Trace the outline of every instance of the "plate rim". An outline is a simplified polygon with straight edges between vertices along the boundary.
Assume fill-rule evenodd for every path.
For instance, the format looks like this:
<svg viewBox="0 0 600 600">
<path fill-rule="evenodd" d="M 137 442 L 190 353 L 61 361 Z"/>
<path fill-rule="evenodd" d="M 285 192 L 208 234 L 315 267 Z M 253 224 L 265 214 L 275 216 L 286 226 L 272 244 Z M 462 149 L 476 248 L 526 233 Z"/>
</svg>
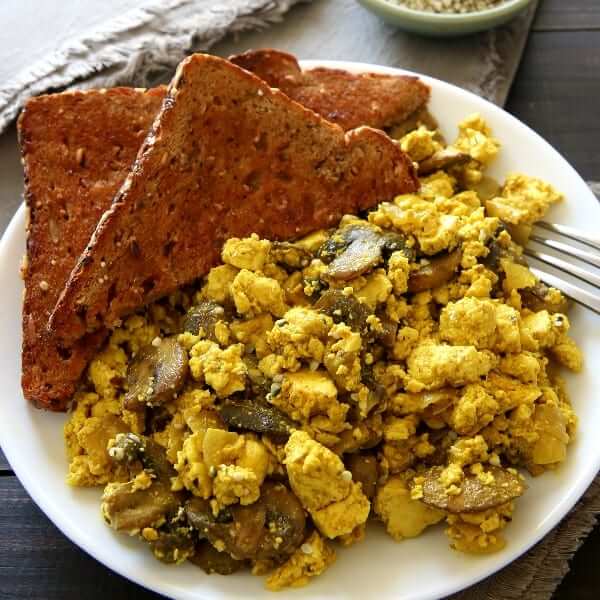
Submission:
<svg viewBox="0 0 600 600">
<path fill-rule="evenodd" d="M 27 469 L 15 456 L 16 449 L 5 445 L 5 419 L 0 419 L 0 445 L 12 470 L 34 502 L 58 529 L 80 549 L 112 571 L 146 589 L 161 594 L 172 592 L 157 588 L 154 582 L 145 582 L 139 574 L 129 572 L 110 562 L 110 557 L 101 556 L 99 551 L 86 539 L 81 527 L 74 527 L 62 511 L 48 499 L 46 494 L 30 475 Z M 564 518 L 585 492 L 600 469 L 600 451 L 583 473 L 566 494 L 560 510 L 544 521 L 543 525 L 534 530 L 528 542 L 513 551 L 508 548 L 503 550 L 503 559 L 490 567 L 482 569 L 466 581 L 439 589 L 430 590 L 422 595 L 412 597 L 421 600 L 432 600 L 464 590 L 496 573 L 523 555 L 551 531 Z M 513 126 L 524 130 L 557 157 L 569 171 L 569 177 L 574 177 L 580 181 L 588 191 L 590 197 L 596 200 L 592 192 L 583 179 L 559 151 L 534 130 L 504 109 L 468 90 L 436 78 L 405 69 L 355 61 L 310 59 L 298 61 L 303 68 L 324 67 L 342 69 L 355 73 L 368 72 L 397 75 L 412 75 L 432 86 L 432 92 L 436 88 L 468 95 L 479 103 L 483 103 L 492 112 L 498 111 L 511 121 Z M 24 225 L 26 220 L 26 204 L 21 203 L 6 228 L 0 241 L 0 261 L 13 238 Z M 193 598 L 200 600 L 206 597 L 200 588 Z M 20 401 L 27 402 L 21 395 Z M 185 598 L 192 597 L 186 594 Z"/>
</svg>

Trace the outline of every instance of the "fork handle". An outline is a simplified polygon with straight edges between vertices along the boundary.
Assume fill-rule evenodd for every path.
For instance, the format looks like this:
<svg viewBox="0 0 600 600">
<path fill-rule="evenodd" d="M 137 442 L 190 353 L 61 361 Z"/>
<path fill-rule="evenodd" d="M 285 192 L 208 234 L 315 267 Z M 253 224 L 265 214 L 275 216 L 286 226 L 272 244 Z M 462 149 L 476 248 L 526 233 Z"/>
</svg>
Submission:
<svg viewBox="0 0 600 600">
<path fill-rule="evenodd" d="M 540 221 L 535 224 L 547 230 L 561 234 L 573 240 L 578 241 L 594 248 L 600 251 L 600 237 L 589 233 L 585 233 L 567 226 Z"/>
</svg>

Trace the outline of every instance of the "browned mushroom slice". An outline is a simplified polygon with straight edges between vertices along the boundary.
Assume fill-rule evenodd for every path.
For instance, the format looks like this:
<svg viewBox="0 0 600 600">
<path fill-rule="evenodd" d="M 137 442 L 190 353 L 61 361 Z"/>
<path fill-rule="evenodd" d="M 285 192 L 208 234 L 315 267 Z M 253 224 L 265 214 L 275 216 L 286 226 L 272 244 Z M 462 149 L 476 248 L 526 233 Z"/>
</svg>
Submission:
<svg viewBox="0 0 600 600">
<path fill-rule="evenodd" d="M 168 461 L 165 450 L 163 447 L 152 439 L 148 437 L 129 432 L 127 433 L 118 433 L 108 451 L 109 455 L 114 461 L 127 464 L 131 464 L 139 461 L 143 468 L 151 472 L 154 477 L 166 484 L 170 484 L 170 478 L 176 476 L 176 472 L 172 464 Z"/>
<path fill-rule="evenodd" d="M 501 505 L 522 495 L 527 487 L 520 476 L 500 467 L 489 466 L 485 469 L 493 476 L 494 481 L 488 484 L 484 484 L 477 475 L 467 474 L 461 485 L 461 493 L 454 495 L 447 495 L 444 485 L 439 479 L 444 467 L 438 466 L 429 469 L 423 473 L 424 478 L 422 502 L 433 507 L 453 513 L 460 513 L 481 512 Z"/>
<path fill-rule="evenodd" d="M 354 453 L 347 456 L 345 460 L 348 469 L 352 474 L 353 481 L 360 483 L 362 487 L 362 492 L 371 500 L 374 496 L 376 491 L 376 487 L 378 479 L 378 469 L 376 457 L 372 454 L 364 454 Z"/>
<path fill-rule="evenodd" d="M 314 256 L 307 250 L 293 243 L 287 242 L 278 242 L 276 241 L 271 244 L 270 256 L 273 261 L 286 267 L 293 269 L 300 269 L 307 266 Z"/>
<path fill-rule="evenodd" d="M 126 483 L 112 483 L 107 485 L 103 494 L 101 508 L 104 518 L 109 525 L 116 530 L 131 534 L 135 534 L 147 527 L 158 527 L 164 522 L 167 516 L 175 514 L 180 504 L 178 496 L 170 490 L 170 484 L 164 484 L 160 482 L 154 482 L 146 489 L 140 489 L 133 480 Z"/>
<path fill-rule="evenodd" d="M 116 462 L 141 465 L 149 472 L 152 478 L 149 488 L 141 489 L 139 483 L 134 480 L 124 483 L 111 483 L 106 486 L 102 499 L 102 514 L 109 525 L 115 529 L 132 534 L 137 533 L 146 527 L 158 527 L 169 517 L 175 515 L 182 502 L 182 494 L 171 491 L 171 478 L 176 475 L 174 467 L 167 459 L 165 449 L 150 438 L 132 433 L 118 434 L 113 445 L 109 449 L 109 456 Z"/>
<path fill-rule="evenodd" d="M 329 265 L 327 274 L 330 278 L 342 281 L 350 280 L 370 270 L 395 251 L 403 251 L 409 259 L 414 259 L 414 252 L 407 246 L 405 237 L 398 232 L 383 231 L 366 222 L 352 224 L 335 231 L 319 249 L 317 255 L 322 261 Z"/>
<path fill-rule="evenodd" d="M 366 330 L 367 326 L 367 319 L 372 313 L 370 309 L 353 295 L 345 295 L 341 290 L 334 289 L 324 292 L 314 305 L 315 309 L 331 317 L 335 323 L 339 323 L 343 322 L 355 331 L 362 332 Z"/>
<path fill-rule="evenodd" d="M 180 345 L 175 337 L 163 338 L 157 345 L 152 344 L 142 349 L 132 362 L 129 368 L 127 378 L 128 390 L 124 398 L 124 406 L 130 410 L 144 404 L 151 406 L 161 405 L 171 400 L 184 384 L 188 371 L 188 358 L 186 350 Z"/>
<path fill-rule="evenodd" d="M 232 315 L 221 305 L 212 301 L 205 301 L 191 307 L 184 318 L 183 325 L 183 330 L 197 336 L 201 328 L 205 338 L 213 341 L 217 341 L 215 334 L 215 326 L 220 321 L 229 321 Z"/>
<path fill-rule="evenodd" d="M 437 151 L 430 157 L 419 163 L 418 171 L 420 176 L 427 175 L 439 170 L 447 169 L 451 167 L 463 164 L 467 162 L 471 159 L 469 155 L 455 148 L 449 146 Z"/>
<path fill-rule="evenodd" d="M 461 258 L 461 254 L 460 250 L 456 250 L 448 254 L 445 254 L 431 258 L 428 264 L 424 265 L 415 271 L 411 272 L 408 284 L 408 291 L 414 293 L 436 288 L 448 282 L 455 274 L 460 264 Z"/>
<path fill-rule="evenodd" d="M 566 314 L 569 308 L 569 303 L 567 298 L 560 293 L 551 293 L 552 289 L 542 282 L 539 282 L 532 287 L 520 289 L 520 293 L 523 307 L 527 308 L 535 312 L 546 310 L 551 314 L 558 313 Z"/>
<path fill-rule="evenodd" d="M 154 555 L 158 560 L 167 564 L 178 564 L 188 559 L 194 554 L 195 546 L 189 527 L 178 526 L 180 527 L 170 527 L 166 530 L 159 530 L 157 539 L 149 541 L 150 547 Z"/>
<path fill-rule="evenodd" d="M 225 551 L 238 560 L 252 559 L 281 560 L 292 554 L 304 538 L 306 523 L 305 513 L 298 499 L 287 487 L 279 483 L 268 482 L 262 485 L 260 500 L 248 506 L 234 505 L 222 515 L 214 516 L 208 502 L 195 497 L 186 503 L 185 512 L 189 525 L 197 530 L 199 535 L 214 544 L 223 544 Z"/>
<path fill-rule="evenodd" d="M 395 342 L 399 325 L 396 321 L 392 320 L 384 311 L 378 317 L 381 323 L 382 331 L 378 332 L 377 337 L 381 344 L 386 347 L 393 347 Z"/>
<path fill-rule="evenodd" d="M 414 260 L 416 256 L 414 248 L 407 245 L 407 239 L 403 234 L 393 231 L 388 231 L 386 230 L 381 233 L 383 240 L 383 246 L 382 248 L 384 259 L 387 259 L 393 252 L 400 251 L 410 260 Z"/>
<path fill-rule="evenodd" d="M 228 575 L 237 571 L 246 565 L 246 561 L 236 560 L 231 555 L 224 551 L 220 553 L 209 541 L 200 541 L 197 545 L 194 555 L 188 558 L 190 562 L 204 570 L 208 574 L 212 574 L 216 573 L 222 575 Z"/>
<path fill-rule="evenodd" d="M 347 244 L 344 250 L 329 264 L 327 274 L 331 278 L 344 281 L 352 279 L 368 271 L 381 262 L 382 258 L 382 251 L 385 241 L 380 232 L 373 228 L 366 226 L 351 226 L 341 232 Z"/>
<path fill-rule="evenodd" d="M 501 265 L 501 259 L 507 258 L 518 265 L 528 266 L 527 260 L 521 251 L 515 244 L 511 243 L 508 246 L 500 243 L 497 238 L 500 233 L 507 230 L 505 224 L 501 224 L 495 235 L 489 242 L 488 247 L 489 251 L 482 262 L 486 267 L 497 275 L 502 279 L 504 278 L 504 272 Z"/>
<path fill-rule="evenodd" d="M 289 436 L 295 425 L 293 421 L 283 413 L 276 408 L 259 402 L 248 399 L 231 399 L 226 401 L 218 408 L 221 416 L 227 425 L 235 429 L 249 430 L 258 433 L 264 433 L 279 436 Z"/>
</svg>

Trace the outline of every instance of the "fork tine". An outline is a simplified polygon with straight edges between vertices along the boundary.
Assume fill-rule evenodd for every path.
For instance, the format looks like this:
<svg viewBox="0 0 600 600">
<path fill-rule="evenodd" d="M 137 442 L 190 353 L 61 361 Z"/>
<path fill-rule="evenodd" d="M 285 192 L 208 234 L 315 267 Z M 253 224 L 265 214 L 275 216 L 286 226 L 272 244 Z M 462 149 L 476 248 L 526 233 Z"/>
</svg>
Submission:
<svg viewBox="0 0 600 600">
<path fill-rule="evenodd" d="M 596 249 L 600 251 L 600 238 L 597 237 L 590 234 L 586 234 L 572 228 L 562 225 L 550 223 L 543 221 L 539 221 L 535 225 L 550 231 L 561 234 L 566 237 L 584 244 Z"/>
<path fill-rule="evenodd" d="M 549 273 L 536 268 L 530 268 L 534 275 L 547 284 L 560 290 L 568 297 L 597 314 L 600 315 L 600 297 L 553 275 Z"/>
<path fill-rule="evenodd" d="M 535 258 L 546 264 L 550 265 L 600 289 L 600 275 L 584 269 L 554 256 L 528 248 L 525 248 L 525 254 Z"/>
<path fill-rule="evenodd" d="M 600 267 L 600 256 L 591 253 L 554 239 L 544 238 L 534 234 L 530 236 L 530 239 L 538 243 L 554 249 L 567 255 L 578 259 L 592 266 Z"/>
</svg>

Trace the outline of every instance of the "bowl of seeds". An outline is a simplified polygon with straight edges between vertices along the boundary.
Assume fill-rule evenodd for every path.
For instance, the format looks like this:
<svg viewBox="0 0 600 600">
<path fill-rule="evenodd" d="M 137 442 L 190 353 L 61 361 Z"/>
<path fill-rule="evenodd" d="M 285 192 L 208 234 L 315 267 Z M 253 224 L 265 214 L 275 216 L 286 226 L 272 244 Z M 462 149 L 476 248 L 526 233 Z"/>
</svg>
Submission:
<svg viewBox="0 0 600 600">
<path fill-rule="evenodd" d="M 532 0 L 357 0 L 360 4 L 387 22 L 404 30 L 430 36 L 455 36 L 475 33 L 496 27 L 509 21 L 525 10 Z"/>
</svg>

